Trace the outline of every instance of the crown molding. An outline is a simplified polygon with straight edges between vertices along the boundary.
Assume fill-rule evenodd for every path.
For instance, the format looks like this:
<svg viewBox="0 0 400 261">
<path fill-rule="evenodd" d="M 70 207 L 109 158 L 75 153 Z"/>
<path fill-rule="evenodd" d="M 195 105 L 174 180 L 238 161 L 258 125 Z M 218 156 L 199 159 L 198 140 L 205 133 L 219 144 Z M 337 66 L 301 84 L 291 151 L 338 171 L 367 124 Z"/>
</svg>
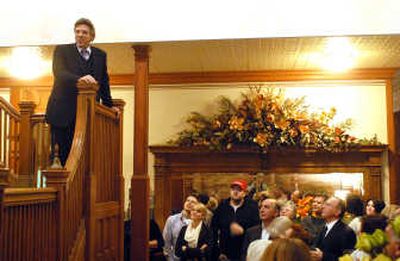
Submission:
<svg viewBox="0 0 400 261">
<path fill-rule="evenodd" d="M 329 80 L 388 80 L 393 78 L 398 69 L 396 68 L 385 68 L 383 69 L 358 69 L 343 73 L 329 73 L 324 71 L 314 70 L 277 70 L 255 71 L 232 71 L 210 72 L 185 72 L 163 73 L 151 73 L 149 76 L 149 84 L 176 84 L 199 83 L 220 83 L 243 82 L 261 82 L 306 81 Z M 47 76 L 38 79 L 30 80 L 20 80 L 9 77 L 4 77 L 0 78 L 0 88 L 21 87 L 51 87 L 53 83 L 53 76 Z M 114 74 L 110 76 L 110 83 L 112 86 L 119 85 L 134 85 L 135 74 Z"/>
</svg>

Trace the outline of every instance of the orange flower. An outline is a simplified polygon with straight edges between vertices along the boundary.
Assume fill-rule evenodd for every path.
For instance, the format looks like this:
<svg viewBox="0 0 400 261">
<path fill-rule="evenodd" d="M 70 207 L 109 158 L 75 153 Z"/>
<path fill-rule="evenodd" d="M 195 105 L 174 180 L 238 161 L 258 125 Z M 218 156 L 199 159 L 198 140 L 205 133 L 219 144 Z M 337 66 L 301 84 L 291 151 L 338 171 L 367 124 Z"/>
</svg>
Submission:
<svg viewBox="0 0 400 261">
<path fill-rule="evenodd" d="M 230 129 L 233 130 L 243 130 L 243 128 L 244 118 L 239 118 L 235 116 L 233 116 L 229 121 Z"/>
<path fill-rule="evenodd" d="M 216 118 L 213 122 L 213 127 L 216 128 L 220 128 L 222 126 L 221 122 L 217 119 Z"/>
<path fill-rule="evenodd" d="M 269 115 L 268 113 L 266 117 L 267 121 L 272 122 L 274 122 L 275 118 L 275 116 L 274 115 L 269 113 Z"/>
<path fill-rule="evenodd" d="M 295 128 L 290 128 L 289 130 L 289 134 L 291 137 L 295 137 L 298 136 L 299 133 L 298 132 Z"/>
<path fill-rule="evenodd" d="M 256 137 L 252 140 L 256 143 L 262 147 L 264 147 L 265 146 L 267 142 L 268 136 L 266 133 L 258 133 Z"/>
<path fill-rule="evenodd" d="M 283 130 L 287 128 L 290 124 L 290 121 L 282 119 L 281 119 L 277 121 L 276 120 L 275 125 L 276 127 L 281 129 Z"/>
<path fill-rule="evenodd" d="M 310 129 L 308 125 L 300 125 L 299 128 L 300 132 L 304 134 L 305 133 L 309 132 Z"/>
<path fill-rule="evenodd" d="M 335 129 L 335 133 L 336 135 L 340 135 L 344 133 L 345 132 L 341 129 L 337 127 Z"/>
</svg>

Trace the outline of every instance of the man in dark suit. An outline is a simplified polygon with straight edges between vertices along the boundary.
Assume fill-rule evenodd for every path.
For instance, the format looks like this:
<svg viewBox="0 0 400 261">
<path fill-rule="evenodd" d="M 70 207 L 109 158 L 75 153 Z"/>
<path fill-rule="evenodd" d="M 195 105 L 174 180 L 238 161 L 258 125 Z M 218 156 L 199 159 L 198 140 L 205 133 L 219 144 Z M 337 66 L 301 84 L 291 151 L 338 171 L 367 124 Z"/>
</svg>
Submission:
<svg viewBox="0 0 400 261">
<path fill-rule="evenodd" d="M 52 141 L 52 157 L 54 157 L 54 146 L 58 143 L 61 163 L 65 165 L 72 143 L 74 133 L 76 112 L 77 96 L 77 85 L 91 85 L 98 84 L 99 88 L 97 95 L 97 101 L 101 100 L 104 105 L 112 108 L 112 101 L 110 93 L 109 80 L 106 61 L 106 52 L 90 45 L 95 36 L 95 30 L 93 24 L 89 19 L 81 18 L 74 24 L 75 44 L 70 44 L 57 46 L 54 52 L 53 59 L 53 65 L 54 83 L 52 91 L 48 101 L 46 112 L 46 120 L 51 125 Z"/>
<path fill-rule="evenodd" d="M 324 204 L 322 212 L 322 217 L 325 219 L 326 225 L 319 234 L 314 244 L 316 249 L 309 252 L 314 260 L 333 261 L 338 259 L 340 256 L 344 255 L 345 251 L 354 249 L 356 241 L 356 236 L 353 230 L 341 221 L 341 219 L 344 215 L 345 207 L 344 201 L 336 197 L 330 197 Z"/>
<path fill-rule="evenodd" d="M 327 198 L 325 195 L 315 195 L 312 201 L 311 215 L 305 216 L 305 217 L 301 219 L 301 224 L 306 231 L 310 233 L 311 237 L 311 242 L 315 241 L 320 232 L 324 227 L 325 225 L 325 221 L 321 216 L 322 211 L 324 203 Z"/>
<path fill-rule="evenodd" d="M 269 239 L 269 234 L 267 228 L 272 221 L 279 215 L 279 208 L 275 199 L 269 199 L 267 198 L 260 201 L 259 206 L 259 213 L 261 224 L 254 226 L 250 228 L 246 231 L 242 247 L 242 251 L 241 260 L 246 261 L 247 251 L 250 243 L 256 240 L 261 239 Z"/>
</svg>

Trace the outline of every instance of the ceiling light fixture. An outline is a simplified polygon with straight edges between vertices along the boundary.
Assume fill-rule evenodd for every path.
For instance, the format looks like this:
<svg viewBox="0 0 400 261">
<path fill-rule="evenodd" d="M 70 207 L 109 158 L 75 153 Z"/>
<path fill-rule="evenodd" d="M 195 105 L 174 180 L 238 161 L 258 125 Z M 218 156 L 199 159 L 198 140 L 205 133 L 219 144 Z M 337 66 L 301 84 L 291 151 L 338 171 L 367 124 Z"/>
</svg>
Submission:
<svg viewBox="0 0 400 261">
<path fill-rule="evenodd" d="M 333 37 L 328 39 L 325 49 L 322 53 L 320 63 L 322 68 L 329 71 L 334 72 L 343 72 L 350 69 L 355 66 L 355 62 L 357 55 L 357 51 L 353 47 L 350 42 L 348 38 L 344 37 Z"/>
<path fill-rule="evenodd" d="M 19 79 L 27 80 L 37 78 L 44 75 L 50 71 L 51 66 L 51 62 L 43 60 L 41 51 L 39 47 L 17 47 L 13 48 L 11 56 L 4 62 L 4 65 L 11 75 Z"/>
</svg>

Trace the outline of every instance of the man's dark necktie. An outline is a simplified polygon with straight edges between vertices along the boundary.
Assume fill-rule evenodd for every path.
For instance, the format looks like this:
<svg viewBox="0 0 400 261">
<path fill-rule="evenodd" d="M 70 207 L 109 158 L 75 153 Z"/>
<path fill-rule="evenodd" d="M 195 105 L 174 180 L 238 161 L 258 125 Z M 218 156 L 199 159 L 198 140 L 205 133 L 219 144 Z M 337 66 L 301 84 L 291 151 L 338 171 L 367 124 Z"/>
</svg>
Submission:
<svg viewBox="0 0 400 261">
<path fill-rule="evenodd" d="M 322 238 L 325 238 L 326 237 L 326 233 L 328 229 L 326 225 L 325 225 L 321 232 L 322 234 Z"/>
</svg>

